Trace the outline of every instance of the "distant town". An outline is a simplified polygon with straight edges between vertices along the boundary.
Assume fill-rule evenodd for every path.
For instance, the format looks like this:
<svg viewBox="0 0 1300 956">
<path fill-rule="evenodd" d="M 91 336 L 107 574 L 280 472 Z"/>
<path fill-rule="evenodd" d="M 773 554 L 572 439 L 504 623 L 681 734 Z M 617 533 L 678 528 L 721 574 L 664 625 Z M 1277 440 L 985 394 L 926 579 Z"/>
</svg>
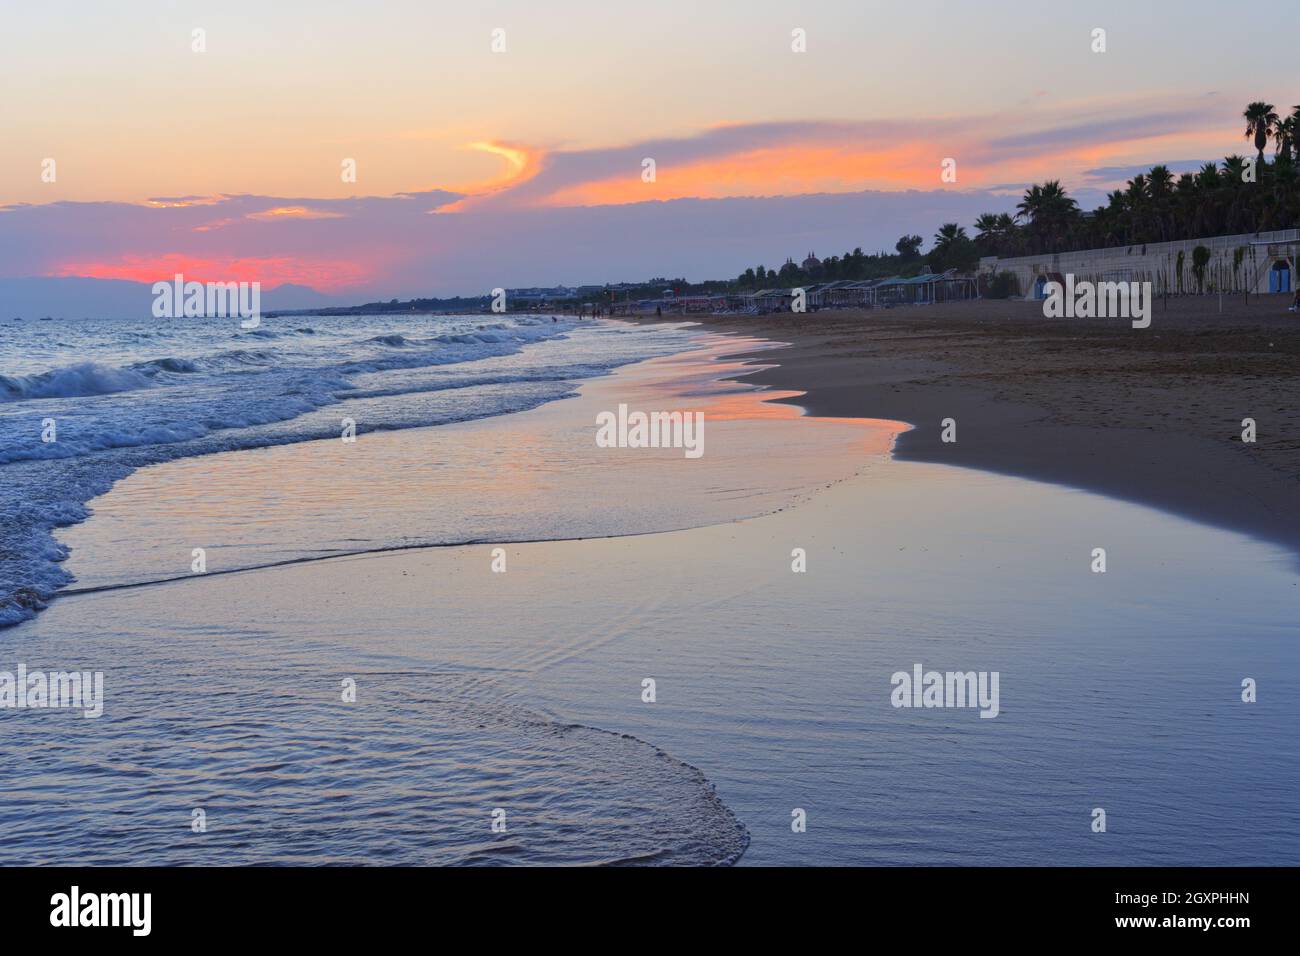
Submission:
<svg viewBox="0 0 1300 956">
<path fill-rule="evenodd" d="M 598 285 L 504 288 L 504 304 L 507 311 L 549 311 L 571 314 L 622 314 L 651 312 L 774 311 L 788 307 L 800 288 L 810 309 L 834 305 L 871 304 L 884 296 L 883 301 L 912 301 L 914 296 L 971 297 L 975 292 L 973 276 L 957 275 L 958 266 L 935 272 L 936 256 L 921 254 L 922 236 L 912 235 L 899 238 L 895 253 L 865 254 L 860 248 L 823 260 L 810 251 L 800 263 L 789 257 L 780 268 L 752 267 L 735 279 L 692 282 L 684 278 L 657 277 L 638 282 L 622 282 Z M 352 307 L 283 311 L 268 314 L 311 314 L 336 315 L 411 312 L 490 312 L 494 295 L 490 292 L 478 297 L 421 298 L 368 303 Z"/>
</svg>

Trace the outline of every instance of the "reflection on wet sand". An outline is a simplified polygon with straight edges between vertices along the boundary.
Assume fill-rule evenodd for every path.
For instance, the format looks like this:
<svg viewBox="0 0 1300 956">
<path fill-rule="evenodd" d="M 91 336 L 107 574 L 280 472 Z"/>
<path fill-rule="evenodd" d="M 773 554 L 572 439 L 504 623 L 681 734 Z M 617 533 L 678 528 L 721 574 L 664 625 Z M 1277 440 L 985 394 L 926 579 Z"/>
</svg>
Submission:
<svg viewBox="0 0 1300 956">
<path fill-rule="evenodd" d="M 461 424 L 359 435 L 355 442 L 319 441 L 181 460 L 139 471 L 93 502 L 94 519 L 60 533 L 73 552 L 68 567 L 77 577 L 76 590 L 171 578 L 189 573 L 192 548 L 203 547 L 209 572 L 386 548 L 477 541 L 553 540 L 681 529 L 763 514 L 789 506 L 813 490 L 857 473 L 865 461 L 885 457 L 902 425 L 889 422 L 804 417 L 797 406 L 773 400 L 796 398 L 798 391 L 766 391 L 743 381 L 751 366 L 718 357 L 757 346 L 752 341 L 702 334 L 699 350 L 640 363 L 579 384 L 580 395 L 519 414 Z M 643 409 L 704 413 L 707 453 L 694 460 L 671 448 L 601 448 L 596 444 L 597 416 L 622 404 Z M 338 416 L 350 415 L 345 401 Z"/>
</svg>

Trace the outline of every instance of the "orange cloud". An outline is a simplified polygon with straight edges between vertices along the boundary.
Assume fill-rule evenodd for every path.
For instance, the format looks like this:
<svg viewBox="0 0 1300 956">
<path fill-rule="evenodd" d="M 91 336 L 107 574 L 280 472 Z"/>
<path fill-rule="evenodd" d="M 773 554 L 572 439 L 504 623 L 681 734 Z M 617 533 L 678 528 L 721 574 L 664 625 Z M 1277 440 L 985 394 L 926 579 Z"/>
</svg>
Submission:
<svg viewBox="0 0 1300 956">
<path fill-rule="evenodd" d="M 321 219 L 344 218 L 341 213 L 311 208 L 299 205 L 276 207 L 248 214 L 246 218 L 259 221 L 278 221 L 290 219 Z"/>
<path fill-rule="evenodd" d="M 198 196 L 167 198 L 158 198 L 146 200 L 143 205 L 155 208 L 185 208 L 199 206 L 216 205 L 225 200 L 219 196 L 204 197 Z"/>
<path fill-rule="evenodd" d="M 184 275 L 187 281 L 209 282 L 255 281 L 271 288 L 286 283 L 303 284 L 325 291 L 344 289 L 362 284 L 374 278 L 373 272 L 354 260 L 324 260 L 283 257 L 254 258 L 250 257 L 202 258 L 174 253 L 159 255 L 125 255 L 111 261 L 73 262 L 60 263 L 48 275 L 131 280 L 141 282 L 170 281 L 176 273 Z"/>
<path fill-rule="evenodd" d="M 1189 156 L 1203 153 L 1205 144 L 1221 138 L 1221 130 L 1187 110 L 1131 112 L 1118 115 L 1080 107 L 1064 125 L 1048 125 L 1055 117 L 958 117 L 950 121 L 872 120 L 857 122 L 807 121 L 718 125 L 688 136 L 576 151 L 558 151 L 536 159 L 517 146 L 498 150 L 495 144 L 475 144 L 506 157 L 512 169 L 493 185 L 492 195 L 508 205 L 569 207 L 628 204 L 653 200 L 765 197 L 878 191 L 983 189 L 1014 181 L 1060 178 L 1069 185 L 1092 182 L 1083 175 L 1088 168 L 1162 154 L 1180 144 Z M 643 156 L 656 159 L 655 182 L 643 180 Z M 950 157 L 956 161 L 956 180 L 944 178 L 942 162 Z"/>
<path fill-rule="evenodd" d="M 819 193 L 840 193 L 874 189 L 887 190 L 961 188 L 979 188 L 1006 181 L 1058 178 L 1071 185 L 1085 168 L 1120 161 L 1136 153 L 1151 154 L 1180 150 L 1194 154 L 1212 133 L 1179 133 L 1112 141 L 1083 148 L 1045 148 L 1030 155 L 992 160 L 984 159 L 977 145 L 968 150 L 973 160 L 962 161 L 967 150 L 958 144 L 913 142 L 871 151 L 853 151 L 827 145 L 774 147 L 679 164 L 658 164 L 655 183 L 642 182 L 639 166 L 628 174 L 564 186 L 538 199 L 536 204 L 552 206 L 594 206 L 689 198 L 767 197 Z M 940 178 L 942 160 L 951 154 L 958 162 L 956 183 L 947 187 Z"/>
<path fill-rule="evenodd" d="M 455 187 L 452 191 L 468 194 L 463 198 L 430 211 L 437 213 L 461 212 L 478 199 L 493 195 L 526 182 L 537 174 L 539 167 L 537 152 L 521 146 L 488 141 L 468 143 L 465 148 L 502 157 L 506 162 L 506 169 L 501 175 L 487 180 Z"/>
<path fill-rule="evenodd" d="M 467 148 L 485 152 L 503 157 L 507 162 L 509 168 L 499 182 L 509 182 L 519 179 L 528 167 L 531 153 L 522 148 L 499 143 L 485 141 L 468 144 Z"/>
<path fill-rule="evenodd" d="M 754 150 L 675 165 L 668 163 L 657 166 L 655 182 L 643 182 L 639 165 L 631 174 L 564 187 L 540 200 L 542 204 L 555 206 L 624 204 L 653 200 L 789 195 L 828 192 L 847 192 L 875 188 L 935 188 L 939 182 L 938 173 L 941 154 L 923 144 L 911 143 L 888 148 L 854 152 L 822 144 L 812 146 L 792 145 Z"/>
</svg>

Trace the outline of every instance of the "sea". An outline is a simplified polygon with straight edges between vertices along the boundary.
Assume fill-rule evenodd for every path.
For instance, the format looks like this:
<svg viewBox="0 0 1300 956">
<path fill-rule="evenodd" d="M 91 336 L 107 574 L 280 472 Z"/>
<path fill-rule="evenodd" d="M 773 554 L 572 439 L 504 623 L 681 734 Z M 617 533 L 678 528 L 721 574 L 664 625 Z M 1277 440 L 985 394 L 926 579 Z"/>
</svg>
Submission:
<svg viewBox="0 0 1300 956">
<path fill-rule="evenodd" d="M 68 553 L 53 537 L 56 529 L 85 519 L 87 502 L 139 468 L 169 460 L 342 436 L 349 418 L 355 433 L 422 427 L 516 412 L 573 394 L 573 382 L 631 362 L 684 347 L 682 335 L 655 335 L 631 326 L 615 330 L 572 319 L 537 315 L 487 316 L 402 315 L 266 319 L 256 329 L 244 330 L 236 319 L 92 319 L 10 320 L 0 325 L 0 507 L 0 628 L 30 618 L 53 592 L 73 581 L 63 563 Z M 528 350 L 528 346 L 559 339 L 567 342 L 563 351 Z"/>
</svg>

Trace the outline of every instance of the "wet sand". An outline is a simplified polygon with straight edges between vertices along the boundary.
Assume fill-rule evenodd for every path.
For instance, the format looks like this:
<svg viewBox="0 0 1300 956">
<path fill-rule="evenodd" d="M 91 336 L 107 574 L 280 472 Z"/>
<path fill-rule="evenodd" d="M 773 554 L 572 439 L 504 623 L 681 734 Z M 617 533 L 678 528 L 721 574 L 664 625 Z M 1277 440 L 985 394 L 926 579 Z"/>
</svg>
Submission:
<svg viewBox="0 0 1300 956">
<path fill-rule="evenodd" d="M 750 381 L 807 393 L 791 399 L 814 415 L 871 417 L 907 421 L 917 427 L 898 439 L 898 459 L 948 464 L 1047 481 L 1117 497 L 1281 544 L 1300 555 L 1300 317 L 1286 310 L 1285 296 L 1224 299 L 1221 314 L 1217 297 L 1156 303 L 1150 329 L 1134 331 L 1126 321 L 1044 319 L 1039 302 L 991 301 L 883 310 L 836 310 L 804 315 L 699 317 L 705 328 L 790 342 L 790 347 L 753 358 L 780 365 L 757 372 Z M 1256 443 L 1241 442 L 1243 418 L 1257 421 Z M 941 421 L 956 419 L 957 442 L 941 441 Z"/>
<path fill-rule="evenodd" d="M 1 794 L 13 847 L 74 848 L 88 861 L 481 863 L 728 862 L 757 865 L 1295 865 L 1299 648 L 1293 637 L 1298 584 L 1283 550 L 1096 495 L 970 470 L 890 460 L 887 448 L 862 448 L 860 473 L 775 514 L 668 533 L 506 545 L 503 574 L 488 543 L 329 559 L 64 598 L 11 633 L 15 660 L 105 670 L 104 719 L 27 720 L 7 729 L 0 756 L 20 767 L 21 790 Z M 891 704 L 891 675 L 917 666 L 1001 674 L 999 716 L 983 720 L 974 708 L 898 709 Z M 623 389 L 612 378 L 585 384 L 583 397 L 517 416 L 569 415 L 585 423 Z M 245 452 L 209 458 L 211 488 L 233 481 Z M 67 811 L 52 824 L 26 808 L 59 793 Z M 194 806 L 209 813 L 209 833 L 193 839 L 187 824 Z M 1243 675 L 1265 687 L 1257 705 L 1239 701 Z M 1089 828 L 1091 808 L 1106 808 L 1111 830 L 1101 838 Z M 1109 573 L 1090 571 L 1090 550 L 1108 548 Z M 508 833 L 489 832 L 490 810 L 508 811 Z M 356 679 L 356 703 L 339 702 L 342 679 Z M 627 496 L 610 480 L 604 501 L 618 508 Z M 795 811 L 807 812 L 807 832 L 791 830 Z M 302 449 L 323 459 L 331 450 L 320 441 Z"/>
<path fill-rule="evenodd" d="M 78 853 L 88 862 L 678 863 L 735 862 L 759 865 L 1295 863 L 1297 663 L 1293 624 L 1299 584 L 1286 551 L 1103 497 L 1009 477 L 890 458 L 898 423 L 810 419 L 764 402 L 793 396 L 708 384 L 745 371 L 698 353 L 657 360 L 583 382 L 576 397 L 505 417 L 362 437 L 342 468 L 337 440 L 217 455 L 140 470 L 94 503 L 95 516 L 67 532 L 82 581 L 110 582 L 188 556 L 196 541 L 215 545 L 209 571 L 175 581 L 67 596 L 7 634 L 15 661 L 106 672 L 104 718 L 26 713 L 5 728 L 0 757 L 19 769 L 2 799 L 9 852 Z M 326 558 L 359 528 L 340 501 L 391 502 L 414 533 L 423 518 L 473 506 L 481 524 L 491 500 L 455 503 L 452 488 L 480 489 L 499 481 L 517 525 L 531 511 L 561 531 L 583 515 L 579 505 L 620 513 L 640 499 L 684 503 L 692 490 L 720 503 L 712 524 L 662 533 L 504 545 L 500 572 L 490 541 Z M 625 448 L 592 460 L 594 414 L 624 401 L 651 407 L 703 402 L 710 416 L 708 453 L 698 460 Z M 921 666 L 1001 675 L 997 718 L 984 720 L 970 706 L 899 710 L 891 701 L 892 675 Z M 295 542 L 316 544 L 323 559 L 249 571 L 217 572 Z M 786 469 L 778 491 L 794 504 L 756 508 L 744 475 L 765 482 Z M 1112 830 L 1101 840 L 1088 827 L 1093 806 L 1107 810 Z M 1268 688 L 1255 705 L 1238 698 L 1243 675 Z M 209 831 L 195 839 L 188 824 L 195 807 L 208 813 Z M 32 817 L 28 807 L 58 794 L 58 814 Z M 1091 571 L 1092 548 L 1109 550 L 1109 573 Z M 508 832 L 488 829 L 495 807 L 508 811 Z M 490 475 L 475 449 L 501 452 Z M 750 518 L 727 521 L 739 494 Z M 366 523 L 387 524 L 372 506 Z"/>
</svg>

